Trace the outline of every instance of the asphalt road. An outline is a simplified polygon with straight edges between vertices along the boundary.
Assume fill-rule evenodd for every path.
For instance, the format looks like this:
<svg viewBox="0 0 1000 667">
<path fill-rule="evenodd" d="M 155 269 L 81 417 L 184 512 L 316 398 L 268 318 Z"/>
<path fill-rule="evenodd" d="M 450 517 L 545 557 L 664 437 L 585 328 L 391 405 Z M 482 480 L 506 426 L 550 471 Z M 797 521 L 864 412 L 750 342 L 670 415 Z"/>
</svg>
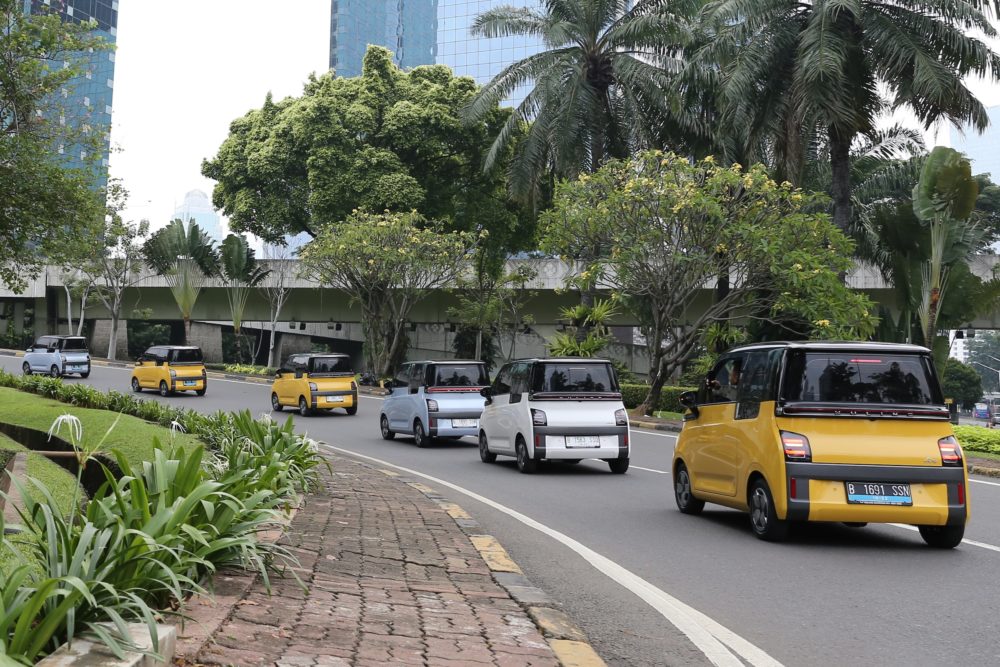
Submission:
<svg viewBox="0 0 1000 667">
<path fill-rule="evenodd" d="M 925 546 L 917 533 L 897 526 L 871 526 L 859 529 L 836 525 L 807 525 L 784 544 L 768 544 L 753 538 L 744 514 L 710 506 L 700 518 L 681 515 L 673 504 L 669 466 L 674 438 L 662 433 L 633 430 L 632 466 L 625 476 L 611 475 L 603 462 L 543 466 L 538 475 L 520 475 L 509 458 L 490 465 L 482 463 L 472 440 L 417 449 L 408 437 L 384 442 L 378 433 L 378 398 L 363 397 L 358 415 L 331 414 L 308 418 L 294 417 L 299 428 L 329 445 L 437 478 L 426 483 L 465 508 L 505 545 L 533 582 L 547 591 L 581 624 L 604 659 L 611 665 L 749 664 L 822 665 L 866 664 L 891 665 L 1000 664 L 1000 481 L 980 478 L 969 489 L 973 517 L 966 532 L 967 542 L 954 551 L 936 551 Z M 265 385 L 211 379 L 207 396 L 162 397 L 146 392 L 145 398 L 204 411 L 249 409 L 256 413 L 269 412 L 269 388 Z M 86 382 L 104 389 L 128 390 L 129 370 L 97 367 Z M 17 373 L 21 361 L 2 357 L 0 367 Z M 477 495 L 478 499 L 444 485 L 454 484 Z"/>
</svg>

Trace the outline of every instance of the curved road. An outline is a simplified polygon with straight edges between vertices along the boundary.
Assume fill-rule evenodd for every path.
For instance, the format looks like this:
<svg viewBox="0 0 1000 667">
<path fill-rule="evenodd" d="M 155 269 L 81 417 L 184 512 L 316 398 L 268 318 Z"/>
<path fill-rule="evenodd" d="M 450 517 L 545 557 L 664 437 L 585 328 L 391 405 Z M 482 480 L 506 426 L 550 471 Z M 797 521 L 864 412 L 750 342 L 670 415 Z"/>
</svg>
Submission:
<svg viewBox="0 0 1000 667">
<path fill-rule="evenodd" d="M 611 475 L 603 462 L 545 466 L 535 476 L 520 475 L 509 458 L 490 465 L 482 463 L 472 440 L 417 449 L 408 437 L 384 442 L 378 434 L 378 397 L 363 397 L 358 415 L 330 414 L 308 418 L 294 417 L 299 428 L 332 447 L 331 454 L 354 453 L 434 478 L 425 483 L 461 505 L 505 545 L 530 579 L 557 600 L 583 627 L 602 656 L 611 665 L 839 665 L 855 663 L 887 665 L 1000 664 L 1000 643 L 996 638 L 1000 608 L 1000 482 L 979 478 L 969 488 L 973 515 L 966 534 L 967 542 L 954 551 L 941 552 L 925 547 L 918 534 L 904 527 L 819 525 L 805 526 L 785 544 L 768 544 L 753 538 L 743 514 L 710 506 L 700 518 L 681 515 L 674 507 L 669 467 L 674 438 L 666 434 L 633 430 L 632 467 L 625 476 Z M 162 398 L 150 392 L 144 397 L 202 411 L 250 409 L 256 413 L 269 411 L 269 389 L 266 385 L 210 379 L 208 395 Z M 96 367 L 87 382 L 102 389 L 128 390 L 129 369 Z M 2 357 L 0 367 L 18 373 L 20 360 Z"/>
</svg>

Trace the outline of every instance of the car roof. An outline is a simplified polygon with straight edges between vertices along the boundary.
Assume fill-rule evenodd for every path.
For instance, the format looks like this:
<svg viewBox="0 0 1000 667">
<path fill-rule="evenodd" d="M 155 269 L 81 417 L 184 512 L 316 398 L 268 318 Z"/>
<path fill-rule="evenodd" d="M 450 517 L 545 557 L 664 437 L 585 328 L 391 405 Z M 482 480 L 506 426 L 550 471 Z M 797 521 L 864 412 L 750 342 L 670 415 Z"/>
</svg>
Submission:
<svg viewBox="0 0 1000 667">
<path fill-rule="evenodd" d="M 927 354 L 931 352 L 928 348 L 918 345 L 899 343 L 850 341 L 773 341 L 740 346 L 733 348 L 727 352 L 747 351 L 755 349 L 780 348 L 811 350 L 824 350 L 865 351 L 915 353 Z"/>
<path fill-rule="evenodd" d="M 404 363 L 417 364 L 483 364 L 486 362 L 467 359 L 451 359 L 441 360 L 426 359 L 422 360 L 418 360 L 408 361 Z"/>
<path fill-rule="evenodd" d="M 553 357 L 549 358 L 526 358 L 513 360 L 513 362 L 520 363 L 531 363 L 535 362 L 556 363 L 611 363 L 610 360 L 602 358 L 578 357 Z"/>
<path fill-rule="evenodd" d="M 335 352 L 326 353 L 312 352 L 310 353 L 294 353 L 288 356 L 305 356 L 309 358 L 328 357 L 350 358 L 350 354 Z"/>
<path fill-rule="evenodd" d="M 199 350 L 201 349 L 197 346 L 168 345 L 153 345 L 148 349 L 157 348 L 161 348 L 171 350 Z"/>
<path fill-rule="evenodd" d="M 83 336 L 68 335 L 48 334 L 49 335 L 40 336 L 40 338 L 46 338 L 67 339 L 85 339 L 85 337 Z"/>
</svg>

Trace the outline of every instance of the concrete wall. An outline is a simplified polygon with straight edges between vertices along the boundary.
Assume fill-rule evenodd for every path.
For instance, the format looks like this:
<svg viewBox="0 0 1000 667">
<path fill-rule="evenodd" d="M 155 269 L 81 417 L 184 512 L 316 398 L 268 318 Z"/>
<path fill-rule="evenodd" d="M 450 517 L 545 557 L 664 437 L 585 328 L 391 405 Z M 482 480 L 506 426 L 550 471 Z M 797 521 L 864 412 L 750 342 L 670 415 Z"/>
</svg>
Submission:
<svg viewBox="0 0 1000 667">
<path fill-rule="evenodd" d="M 89 344 L 92 355 L 102 357 L 107 355 L 111 335 L 112 321 L 108 319 L 92 320 L 92 332 Z M 127 320 L 119 320 L 116 347 L 116 360 L 128 360 L 128 347 Z"/>
<path fill-rule="evenodd" d="M 222 336 L 222 328 L 215 325 L 198 322 L 191 322 L 191 329 L 187 344 L 201 348 L 205 362 L 221 363 L 223 359 Z"/>
</svg>

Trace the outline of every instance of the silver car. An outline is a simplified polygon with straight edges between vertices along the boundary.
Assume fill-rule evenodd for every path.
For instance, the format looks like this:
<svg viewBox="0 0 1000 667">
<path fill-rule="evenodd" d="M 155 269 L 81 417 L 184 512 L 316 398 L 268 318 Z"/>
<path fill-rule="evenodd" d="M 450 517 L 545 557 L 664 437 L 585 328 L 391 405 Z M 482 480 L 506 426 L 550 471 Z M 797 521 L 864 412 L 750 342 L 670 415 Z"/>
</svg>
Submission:
<svg viewBox="0 0 1000 667">
<path fill-rule="evenodd" d="M 22 370 L 25 375 L 36 373 L 47 374 L 53 377 L 60 377 L 69 374 L 77 374 L 82 378 L 87 378 L 91 370 L 91 359 L 85 338 L 77 336 L 51 335 L 41 337 L 30 347 L 25 352 Z"/>
</svg>

